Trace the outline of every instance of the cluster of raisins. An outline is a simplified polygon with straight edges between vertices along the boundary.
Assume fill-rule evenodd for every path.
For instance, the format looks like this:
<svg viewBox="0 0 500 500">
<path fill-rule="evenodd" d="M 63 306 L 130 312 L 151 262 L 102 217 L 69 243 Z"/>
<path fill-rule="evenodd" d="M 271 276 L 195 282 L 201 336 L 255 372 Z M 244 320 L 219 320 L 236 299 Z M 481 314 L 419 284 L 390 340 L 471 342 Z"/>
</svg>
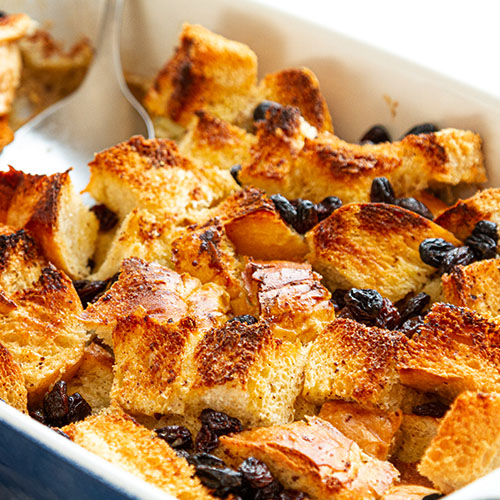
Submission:
<svg viewBox="0 0 500 500">
<path fill-rule="evenodd" d="M 433 215 L 431 212 L 423 203 L 416 199 L 411 197 L 407 198 L 396 198 L 394 191 L 390 182 L 386 177 L 378 177 L 373 180 L 370 192 L 370 202 L 384 203 L 398 206 L 418 214 L 428 219 L 433 220 Z"/>
<path fill-rule="evenodd" d="M 419 252 L 421 260 L 425 263 L 440 270 L 440 274 L 450 273 L 456 265 L 467 265 L 473 262 L 496 257 L 496 249 L 498 241 L 498 233 L 497 224 L 493 222 L 485 220 L 481 220 L 475 226 L 471 235 L 465 241 L 465 245 L 457 247 L 441 238 L 429 238 L 422 241 L 419 247 Z"/>
<path fill-rule="evenodd" d="M 361 144 L 377 144 L 391 141 L 391 137 L 386 128 L 382 125 L 378 124 L 370 128 L 362 137 L 360 141 Z M 437 126 L 431 123 L 423 123 L 413 127 L 401 136 L 400 140 L 409 135 L 413 135 L 426 134 L 436 132 L 439 130 Z"/>
<path fill-rule="evenodd" d="M 73 285 L 80 298 L 83 307 L 86 308 L 89 303 L 94 303 L 110 288 L 113 283 L 117 281 L 119 277 L 119 273 L 106 280 L 98 280 L 92 281 L 84 279 L 73 281 Z"/>
<path fill-rule="evenodd" d="M 252 456 L 246 460 L 235 470 L 229 467 L 219 458 L 210 454 L 218 445 L 220 436 L 242 431 L 242 426 L 239 420 L 224 413 L 205 408 L 200 416 L 202 426 L 194 441 L 191 432 L 185 426 L 173 425 L 155 429 L 156 436 L 166 441 L 176 452 L 180 456 L 185 458 L 195 469 L 197 477 L 215 495 L 222 498 L 231 493 L 234 500 L 302 500 L 306 498 L 303 493 L 290 490 L 285 490 L 279 482 L 275 480 L 266 464 Z"/>
<path fill-rule="evenodd" d="M 52 427 L 62 427 L 71 423 L 82 420 L 91 415 L 92 409 L 85 399 L 77 392 L 71 395 L 67 394 L 67 384 L 63 381 L 59 381 L 54 386 L 51 391 L 45 394 L 42 408 L 30 412 L 31 417 L 43 424 Z"/>
<path fill-rule="evenodd" d="M 283 220 L 294 228 L 299 234 L 303 234 L 310 230 L 317 224 L 328 217 L 335 210 L 342 206 L 341 200 L 335 196 L 328 196 L 319 203 L 315 204 L 308 200 L 298 199 L 290 200 L 279 194 L 270 195 L 270 197 Z"/>
<path fill-rule="evenodd" d="M 375 290 L 353 288 L 349 290 L 336 290 L 332 295 L 332 300 L 338 317 L 351 319 L 369 326 L 374 326 L 391 330 L 399 330 L 410 336 L 414 333 L 416 327 L 423 322 L 423 312 L 431 300 L 428 294 L 422 293 L 413 296 L 409 296 L 395 304 Z"/>
</svg>

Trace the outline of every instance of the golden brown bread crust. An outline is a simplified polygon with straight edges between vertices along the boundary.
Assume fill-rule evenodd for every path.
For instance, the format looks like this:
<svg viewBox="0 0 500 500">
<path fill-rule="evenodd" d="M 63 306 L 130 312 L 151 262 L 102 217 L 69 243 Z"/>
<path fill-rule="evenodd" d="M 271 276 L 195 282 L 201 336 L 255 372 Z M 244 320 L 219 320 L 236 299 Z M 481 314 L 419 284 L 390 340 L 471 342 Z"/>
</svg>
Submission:
<svg viewBox="0 0 500 500">
<path fill-rule="evenodd" d="M 437 433 L 426 452 L 419 466 L 419 472 L 430 479 L 441 490 L 445 493 L 450 493 L 487 474 L 500 466 L 500 455 L 499 451 L 500 437 L 500 394 L 496 393 L 487 394 L 481 393 L 465 392 L 459 395 L 444 418 Z"/>
<path fill-rule="evenodd" d="M 309 264 L 296 263 L 284 261 L 256 261 L 250 260 L 246 266 L 244 274 L 245 285 L 251 302 L 258 310 L 261 318 L 271 321 L 273 332 L 277 337 L 292 340 L 298 338 L 304 343 L 312 341 L 335 316 L 333 305 L 330 301 L 331 293 L 320 284 L 321 276 L 313 272 Z"/>
<path fill-rule="evenodd" d="M 396 485 L 391 487 L 381 498 L 381 500 L 421 500 L 427 498 L 427 497 L 432 498 L 435 494 L 439 495 L 439 491 L 435 489 L 419 485 L 406 484 L 402 485 Z"/>
<path fill-rule="evenodd" d="M 321 408 L 318 417 L 330 423 L 347 437 L 355 441 L 362 450 L 369 455 L 381 460 L 386 460 L 393 445 L 394 438 L 401 424 L 402 418 L 402 411 L 388 412 L 366 408 L 356 403 L 336 400 L 324 403 Z"/>
<path fill-rule="evenodd" d="M 481 220 L 490 220 L 500 225 L 500 188 L 491 188 L 480 191 L 473 196 L 464 200 L 460 200 L 446 210 L 436 218 L 435 222 L 455 234 L 458 238 L 463 240 L 472 233 L 475 224 Z"/>
<path fill-rule="evenodd" d="M 4 116 L 0 116 L 0 151 L 14 139 L 14 133 L 10 127 L 8 122 L 8 118 L 5 114 Z M 0 207 L 0 213 L 1 211 L 1 205 Z M 1 212 L 0 215 L 1 218 Z"/>
<path fill-rule="evenodd" d="M 500 327 L 497 323 L 491 321 L 468 309 L 436 302 L 426 317 L 424 323 L 399 354 L 398 367 L 402 382 L 406 385 L 420 390 L 437 392 L 445 397 L 452 398 L 465 390 L 497 391 L 500 383 L 500 353 L 499 349 Z"/>
<path fill-rule="evenodd" d="M 1 343 L 0 346 L 0 399 L 17 409 L 27 414 L 27 392 L 24 379 L 23 372 L 10 353 Z"/>
<path fill-rule="evenodd" d="M 106 412 L 99 415 L 89 417 L 83 421 L 66 426 L 62 429 L 74 442 L 138 477 L 160 488 L 167 493 L 181 500 L 208 500 L 213 498 L 194 475 L 192 467 L 182 458 L 178 457 L 173 449 L 164 441 L 123 413 L 116 413 Z"/>
<path fill-rule="evenodd" d="M 393 301 L 403 298 L 407 293 L 420 290 L 436 270 L 422 261 L 419 254 L 419 245 L 425 238 L 442 238 L 456 245 L 461 244 L 453 235 L 436 224 L 412 212 L 396 206 L 378 203 L 352 203 L 335 210 L 332 215 L 314 227 L 305 237 L 310 249 L 307 259 L 319 273 L 323 275 L 330 289 L 355 287 L 375 289 L 383 295 Z"/>
<path fill-rule="evenodd" d="M 264 461 L 269 467 L 274 476 L 287 488 L 303 491 L 313 500 L 342 499 L 358 500 L 379 498 L 389 487 L 398 476 L 396 469 L 390 464 L 370 457 L 360 450 L 356 443 L 345 436 L 328 422 L 316 417 L 311 417 L 306 420 L 286 425 L 255 429 L 236 434 L 221 437 L 219 450 L 232 466 L 237 466 L 243 459 L 252 456 Z"/>
<path fill-rule="evenodd" d="M 498 285 L 500 282 L 500 262 L 494 259 L 475 262 L 466 266 L 455 266 L 450 274 L 444 274 L 442 278 L 444 298 L 447 302 L 457 306 L 465 307 L 473 310 L 480 314 L 487 316 L 496 317 L 500 316 L 500 295 L 498 291 Z"/>
<path fill-rule="evenodd" d="M 403 393 L 396 367 L 396 356 L 406 343 L 406 337 L 398 332 L 369 327 L 348 319 L 337 319 L 328 325 L 325 329 L 313 342 L 305 369 L 303 396 L 308 400 L 316 404 L 321 404 L 330 399 L 340 399 L 357 402 L 368 407 L 378 407 L 388 410 L 395 410 L 399 408 Z"/>
</svg>

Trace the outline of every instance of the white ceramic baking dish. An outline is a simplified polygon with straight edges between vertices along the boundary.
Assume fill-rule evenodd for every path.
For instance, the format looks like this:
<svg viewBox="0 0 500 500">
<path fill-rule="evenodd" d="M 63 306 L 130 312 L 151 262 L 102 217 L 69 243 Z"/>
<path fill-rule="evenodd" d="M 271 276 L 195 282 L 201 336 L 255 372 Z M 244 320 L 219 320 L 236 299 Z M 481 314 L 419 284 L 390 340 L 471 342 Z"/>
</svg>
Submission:
<svg viewBox="0 0 500 500">
<path fill-rule="evenodd" d="M 500 100 L 395 56 L 354 40 L 321 26 L 299 19 L 258 1 L 204 0 L 186 0 L 179 2 L 164 0 L 129 0 L 126 6 L 122 37 L 122 57 L 125 70 L 136 74 L 153 75 L 171 54 L 182 22 L 199 23 L 225 36 L 247 43 L 259 55 L 260 74 L 291 66 L 307 66 L 317 74 L 329 105 L 337 135 L 354 142 L 374 123 L 384 123 L 396 138 L 415 124 L 431 121 L 441 126 L 471 129 L 483 136 L 491 185 L 500 186 L 500 170 L 495 163 L 500 157 Z M 166 499 L 170 497 L 66 440 L 48 429 L 4 404 L 0 404 L 0 499 L 6 499 L 129 499 Z M 40 21 L 49 20 L 56 37 L 69 42 L 86 33 L 92 40 L 97 32 L 95 21 L 103 0 L 3 0 L 0 8 L 10 11 L 24 11 Z M 500 498 L 500 469 L 447 498 L 455 500 Z M 75 181 L 79 183 L 78 168 L 74 173 Z"/>
</svg>

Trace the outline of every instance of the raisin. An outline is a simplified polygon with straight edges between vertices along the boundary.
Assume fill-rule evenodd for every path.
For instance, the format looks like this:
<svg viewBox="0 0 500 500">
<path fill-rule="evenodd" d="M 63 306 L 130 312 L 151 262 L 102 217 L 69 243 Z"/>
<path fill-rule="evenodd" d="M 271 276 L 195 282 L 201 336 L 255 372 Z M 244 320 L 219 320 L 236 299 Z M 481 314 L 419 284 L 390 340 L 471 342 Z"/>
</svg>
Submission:
<svg viewBox="0 0 500 500">
<path fill-rule="evenodd" d="M 157 436 L 165 441 L 173 448 L 178 448 L 187 449 L 192 448 L 193 444 L 192 436 L 190 431 L 185 426 L 177 425 L 173 425 L 164 427 L 155 429 Z"/>
<path fill-rule="evenodd" d="M 475 226 L 472 233 L 474 235 L 483 234 L 490 237 L 497 243 L 499 238 L 497 224 L 491 221 L 481 220 Z"/>
<path fill-rule="evenodd" d="M 226 495 L 232 491 L 237 490 L 242 487 L 242 474 L 227 467 L 220 468 L 206 465 L 195 466 L 197 476 L 202 484 L 211 489 L 215 495 L 222 497 Z"/>
<path fill-rule="evenodd" d="M 328 217 L 336 210 L 342 206 L 342 201 L 338 197 L 334 196 L 328 196 L 315 206 L 317 215 L 318 217 L 318 221 L 322 221 Z"/>
<path fill-rule="evenodd" d="M 0 11 L 0 19 L 7 17 L 8 14 L 6 12 L 2 11 Z"/>
<path fill-rule="evenodd" d="M 45 394 L 43 402 L 43 408 L 47 421 L 51 426 L 58 427 L 62 426 L 66 424 L 69 410 L 69 402 L 67 392 L 67 387 L 66 382 L 60 381 L 56 383 L 51 391 Z"/>
<path fill-rule="evenodd" d="M 384 304 L 384 299 L 377 291 L 369 289 L 361 289 L 353 288 L 345 295 L 345 307 L 352 316 L 353 319 L 363 322 L 375 319 L 380 312 Z"/>
<path fill-rule="evenodd" d="M 350 290 L 342 289 L 336 289 L 332 294 L 331 301 L 334 305 L 335 313 L 338 313 L 341 309 L 345 307 L 345 297 L 347 293 Z"/>
<path fill-rule="evenodd" d="M 422 241 L 419 246 L 419 252 L 421 260 L 425 263 L 436 268 L 439 268 L 447 253 L 454 249 L 454 245 L 441 238 L 429 238 Z"/>
<path fill-rule="evenodd" d="M 108 283 L 107 281 L 91 281 L 83 279 L 84 280 L 77 280 L 72 283 L 76 291 L 80 298 L 83 307 L 86 308 L 89 303 L 90 303 L 100 294 L 105 291 Z"/>
<path fill-rule="evenodd" d="M 202 425 L 200 430 L 196 437 L 195 444 L 196 450 L 200 451 L 209 452 L 215 449 L 218 445 L 218 438 L 223 435 L 237 432 L 241 432 L 242 428 L 241 422 L 237 419 L 233 418 L 222 412 L 218 412 L 210 409 L 206 409 L 202 411 L 200 418 Z"/>
<path fill-rule="evenodd" d="M 195 450 L 203 452 L 208 453 L 212 451 L 218 447 L 219 441 L 219 436 L 209 428 L 206 426 L 202 426 L 200 430 L 196 436 L 195 443 Z"/>
<path fill-rule="evenodd" d="M 272 101 L 264 100 L 258 104 L 254 110 L 253 117 L 254 122 L 262 121 L 266 119 L 266 114 L 269 109 L 273 108 L 278 109 L 282 107 L 279 103 Z"/>
<path fill-rule="evenodd" d="M 387 178 L 383 177 L 376 177 L 372 182 L 370 193 L 370 198 L 371 202 L 378 202 L 382 203 L 393 204 L 395 200 L 395 195 L 392 186 L 390 182 Z"/>
<path fill-rule="evenodd" d="M 399 302 L 397 305 L 399 308 L 401 319 L 401 323 L 405 322 L 409 319 L 416 316 L 420 315 L 425 307 L 429 304 L 430 300 L 430 296 L 423 292 L 422 292 L 412 297 L 406 298 Z"/>
<path fill-rule="evenodd" d="M 414 198 L 400 198 L 395 200 L 394 204 L 402 208 L 406 209 L 424 217 L 430 220 L 434 219 L 432 212 L 423 203 L 418 200 Z"/>
<path fill-rule="evenodd" d="M 58 428 L 52 428 L 52 430 L 61 436 L 66 438 L 67 439 L 71 440 L 71 438 L 64 432 Z"/>
<path fill-rule="evenodd" d="M 236 164 L 232 166 L 230 170 L 230 173 L 236 182 L 241 185 L 238 179 L 238 176 L 242 168 L 241 164 Z"/>
<path fill-rule="evenodd" d="M 46 419 L 44 414 L 42 410 L 40 409 L 28 413 L 34 420 L 35 420 L 43 424 L 46 424 Z"/>
<path fill-rule="evenodd" d="M 76 422 L 84 419 L 92 414 L 92 408 L 84 398 L 77 391 L 75 393 L 69 396 L 68 399 L 69 410 L 68 413 L 68 423 Z"/>
<path fill-rule="evenodd" d="M 189 461 L 189 459 L 191 456 L 189 452 L 187 450 L 179 448 L 174 448 L 174 452 L 175 451 L 177 456 L 185 459 Z"/>
<path fill-rule="evenodd" d="M 437 126 L 431 123 L 422 123 L 424 124 L 420 124 L 413 127 L 405 133 L 402 137 L 403 138 L 409 135 L 415 135 L 433 133 L 438 131 L 439 129 Z"/>
<path fill-rule="evenodd" d="M 424 317 L 419 315 L 409 319 L 402 324 L 398 329 L 398 330 L 406 336 L 411 339 L 420 329 L 424 322 Z"/>
<path fill-rule="evenodd" d="M 291 224 L 299 234 L 304 234 L 315 226 L 318 222 L 318 216 L 315 204 L 308 200 L 300 200 L 297 205 L 296 212 L 297 213 L 296 218 L 295 224 Z"/>
<path fill-rule="evenodd" d="M 383 304 L 378 314 L 370 324 L 371 326 L 375 326 L 391 330 L 395 329 L 400 323 L 401 319 L 399 311 L 389 299 L 383 297 Z"/>
<path fill-rule="evenodd" d="M 198 465 L 202 465 L 221 468 L 225 467 L 225 463 L 219 458 L 213 455 L 206 453 L 199 453 L 192 455 L 188 458 L 188 462 L 192 465 L 196 467 Z"/>
<path fill-rule="evenodd" d="M 99 222 L 99 229 L 104 232 L 108 231 L 115 227 L 118 222 L 118 218 L 116 214 L 103 204 L 101 204 L 92 206 L 90 209 L 95 215 Z"/>
<path fill-rule="evenodd" d="M 267 465 L 263 462 L 253 457 L 249 457 L 239 466 L 238 470 L 242 475 L 244 481 L 253 489 L 261 489 L 271 484 L 275 481 Z"/>
<path fill-rule="evenodd" d="M 432 493 L 434 494 L 430 494 L 423 497 L 422 500 L 438 500 L 444 497 L 446 495 L 438 493 Z"/>
<path fill-rule="evenodd" d="M 461 246 L 453 249 L 446 254 L 440 266 L 439 270 L 441 274 L 448 273 L 452 271 L 455 266 L 460 265 L 464 266 L 472 263 L 475 259 L 475 255 L 473 250 L 467 246 Z"/>
<path fill-rule="evenodd" d="M 280 492 L 282 488 L 280 484 L 276 480 L 274 482 L 267 486 L 256 491 L 254 498 L 256 500 L 279 500 Z"/>
<path fill-rule="evenodd" d="M 299 491 L 293 490 L 284 490 L 284 491 L 280 493 L 279 500 L 304 500 L 308 498 L 304 493 Z"/>
<path fill-rule="evenodd" d="M 242 315 L 231 318 L 233 319 L 228 320 L 228 322 L 232 322 L 236 321 L 242 323 L 244 323 L 250 325 L 254 324 L 258 322 L 258 318 L 254 316 L 249 314 L 244 314 L 246 315 Z"/>
<path fill-rule="evenodd" d="M 375 125 L 368 130 L 362 137 L 360 141 L 361 144 L 368 143 L 376 144 L 384 142 L 390 142 L 391 138 L 386 128 L 382 125 Z"/>
<path fill-rule="evenodd" d="M 435 402 L 430 402 L 419 405 L 412 408 L 412 413 L 419 416 L 427 416 L 437 418 L 442 418 L 446 413 L 449 409 L 449 406 L 437 401 Z"/>
<path fill-rule="evenodd" d="M 465 245 L 469 247 L 474 253 L 476 259 L 479 260 L 490 259 L 495 258 L 496 254 L 496 243 L 494 239 L 489 236 L 479 233 L 481 234 L 473 234 L 465 239 Z"/>
<path fill-rule="evenodd" d="M 297 211 L 295 207 L 283 196 L 279 194 L 275 194 L 270 196 L 270 198 L 273 202 L 277 211 L 281 214 L 280 215 L 287 224 L 294 226 L 297 219 Z"/>
</svg>

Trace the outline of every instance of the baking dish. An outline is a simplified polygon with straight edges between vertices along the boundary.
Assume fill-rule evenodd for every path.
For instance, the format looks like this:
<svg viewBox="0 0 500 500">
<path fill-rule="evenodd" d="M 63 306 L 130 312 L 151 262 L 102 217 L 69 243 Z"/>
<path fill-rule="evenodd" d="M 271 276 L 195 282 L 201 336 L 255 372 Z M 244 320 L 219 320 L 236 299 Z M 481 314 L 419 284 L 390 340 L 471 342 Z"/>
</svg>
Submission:
<svg viewBox="0 0 500 500">
<path fill-rule="evenodd" d="M 235 3 L 228 0 L 169 2 L 165 0 L 135 0 L 127 3 L 122 34 L 122 57 L 125 70 L 135 74 L 153 75 L 170 55 L 182 22 L 199 23 L 227 37 L 247 43 L 258 53 L 261 74 L 289 66 L 308 66 L 316 73 L 330 107 L 336 132 L 341 138 L 356 141 L 365 130 L 375 123 L 384 123 L 395 138 L 418 122 L 431 121 L 442 127 L 452 126 L 476 131 L 483 137 L 491 185 L 500 185 L 500 169 L 494 169 L 494 159 L 500 158 L 500 142 L 495 133 L 500 124 L 500 100 L 396 57 L 309 22 L 304 21 L 256 2 L 247 1 Z M 0 498 L 54 499 L 61 498 L 171 498 L 156 489 L 103 461 L 5 405 L 0 404 L 0 433 L 3 445 L 0 449 Z M 97 30 L 93 22 L 103 4 L 102 0 L 89 0 L 85 2 L 59 1 L 12 0 L 2 2 L 5 10 L 25 11 L 36 19 L 52 21 L 55 37 L 68 41 L 84 33 L 93 39 Z M 500 470 L 448 497 L 452 499 L 481 499 L 495 498 Z M 74 175 L 78 188 L 78 174 L 75 170 Z"/>
</svg>

